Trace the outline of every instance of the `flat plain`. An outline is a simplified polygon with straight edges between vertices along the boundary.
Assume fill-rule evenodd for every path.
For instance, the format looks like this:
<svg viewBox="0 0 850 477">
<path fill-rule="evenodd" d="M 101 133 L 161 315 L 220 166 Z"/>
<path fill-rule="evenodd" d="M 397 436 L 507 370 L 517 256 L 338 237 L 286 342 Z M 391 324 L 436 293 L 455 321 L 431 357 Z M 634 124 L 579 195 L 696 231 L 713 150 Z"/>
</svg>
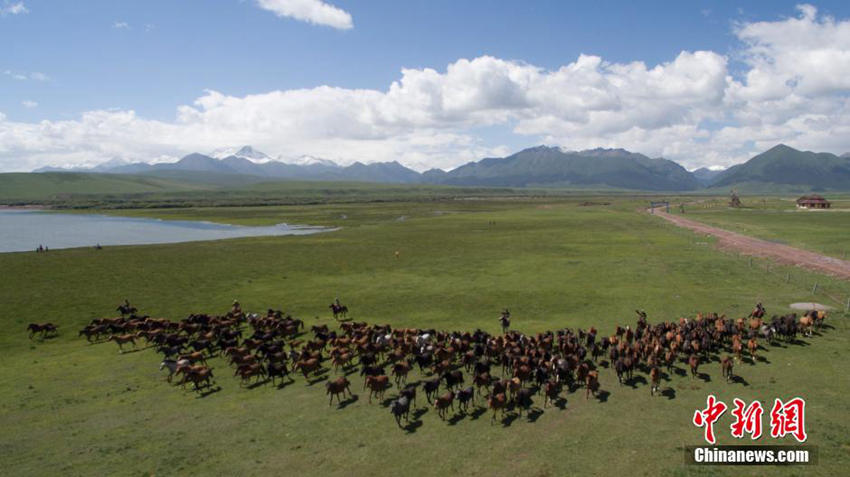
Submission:
<svg viewBox="0 0 850 477">
<path fill-rule="evenodd" d="M 421 396 L 408 431 L 398 429 L 387 407 L 369 399 L 356 372 L 350 376 L 357 399 L 343 407 L 328 405 L 323 384 L 307 385 L 302 377 L 279 389 L 269 384 L 243 388 L 222 359 L 213 359 L 218 391 L 204 396 L 169 385 L 158 370 L 160 360 L 153 348 L 120 354 L 115 343 L 88 344 L 76 331 L 95 317 L 114 316 L 115 307 L 126 297 L 146 315 L 179 319 L 193 312 L 224 313 L 236 298 L 246 311 L 284 310 L 311 324 L 334 324 L 327 307 L 336 296 L 350 308 L 352 319 L 398 326 L 498 333 L 498 310 L 511 308 L 514 328 L 526 333 L 595 326 L 606 336 L 618 325 L 635 324 L 635 308 L 647 311 L 650 322 L 671 321 L 709 311 L 744 317 L 759 300 L 771 315 L 790 313 L 789 303 L 826 299 L 796 281 L 787 284 L 780 273 L 763 273 L 735 255 L 714 250 L 711 241 L 637 211 L 647 206 L 643 198 L 593 196 L 470 200 L 431 200 L 254 207 L 122 210 L 114 213 L 244 224 L 293 223 L 342 226 L 339 231 L 311 236 L 258 238 L 178 244 L 2 254 L 0 286 L 0 429 L 0 461 L 7 475 L 277 474 L 292 475 L 766 475 L 763 467 L 686 467 L 682 447 L 702 443 L 702 433 L 690 421 L 710 393 L 731 405 L 733 398 L 766 402 L 800 396 L 807 400 L 808 444 L 819 446 L 819 465 L 806 467 L 770 467 L 770 475 L 841 475 L 850 463 L 850 373 L 848 316 L 836 310 L 826 321 L 831 326 L 796 344 L 765 345 L 764 360 L 735 366 L 739 382 L 726 384 L 715 361 L 701 367 L 708 381 L 674 373 L 662 380 L 662 396 L 651 397 L 646 382 L 620 386 L 612 369 L 599 370 L 604 399 L 585 399 L 583 389 L 567 394 L 564 406 L 491 423 L 490 414 L 479 410 L 442 422 Z M 58 338 L 30 342 L 24 329 L 29 321 L 59 324 Z M 825 287 L 850 293 L 848 283 L 793 268 L 800 281 L 818 281 Z M 729 412 L 718 423 L 719 444 L 732 444 Z M 829 222 L 830 241 L 849 240 L 850 230 Z M 790 437 L 775 443 L 795 444 Z M 542 396 L 534 404 L 542 410 Z"/>
</svg>

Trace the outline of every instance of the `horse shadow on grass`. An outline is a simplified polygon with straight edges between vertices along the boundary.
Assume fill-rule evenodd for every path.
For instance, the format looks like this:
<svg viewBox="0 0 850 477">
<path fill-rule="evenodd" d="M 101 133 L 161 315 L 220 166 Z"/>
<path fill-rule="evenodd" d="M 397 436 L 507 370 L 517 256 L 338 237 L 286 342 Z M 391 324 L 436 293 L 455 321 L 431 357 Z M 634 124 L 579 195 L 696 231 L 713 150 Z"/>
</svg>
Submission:
<svg viewBox="0 0 850 477">
<path fill-rule="evenodd" d="M 412 421 L 408 421 L 406 425 L 401 428 L 408 434 L 414 434 L 423 424 L 423 420 L 417 419 Z"/>
<path fill-rule="evenodd" d="M 795 338 L 794 338 L 790 340 L 789 339 L 788 344 L 802 346 L 810 346 L 810 343 L 807 342 L 803 340 Z"/>
<path fill-rule="evenodd" d="M 533 407 L 528 410 L 526 418 L 527 422 L 533 423 L 537 421 L 542 414 L 543 416 L 544 410 L 536 407 Z"/>
<path fill-rule="evenodd" d="M 749 386 L 749 383 L 742 377 L 738 375 L 733 375 L 731 378 L 731 382 L 735 384 L 740 384 L 744 386 Z"/>
<path fill-rule="evenodd" d="M 350 397 L 338 403 L 337 409 L 344 409 L 348 406 L 358 401 L 360 396 L 352 394 Z"/>
<path fill-rule="evenodd" d="M 308 386 L 312 386 L 318 383 L 329 380 L 328 379 L 328 375 L 324 375 L 312 380 L 309 379 L 306 381 Z"/>
<path fill-rule="evenodd" d="M 676 391 L 672 387 L 668 387 L 662 390 L 661 390 L 660 394 L 665 397 L 669 400 L 675 399 L 676 395 Z"/>
<path fill-rule="evenodd" d="M 770 364 L 770 362 L 766 357 L 762 356 L 757 356 L 756 359 L 756 361 L 767 364 Z"/>
<path fill-rule="evenodd" d="M 630 377 L 624 381 L 624 383 L 634 389 L 636 389 L 638 383 L 645 385 L 647 384 L 646 378 L 640 375 Z"/>
<path fill-rule="evenodd" d="M 511 426 L 511 424 L 519 417 L 519 413 L 512 412 L 511 413 L 504 415 L 501 421 L 502 426 L 506 428 Z"/>
<path fill-rule="evenodd" d="M 567 402 L 568 402 L 566 398 L 559 397 L 552 401 L 551 402 L 552 404 L 560 410 L 565 410 L 566 408 Z"/>
<path fill-rule="evenodd" d="M 270 379 L 266 378 L 267 379 L 259 380 L 247 386 L 244 387 L 247 389 L 252 390 L 268 383 L 271 381 Z"/>
<path fill-rule="evenodd" d="M 218 385 L 214 386 L 209 386 L 205 388 L 206 389 L 197 393 L 196 399 L 201 399 L 205 398 L 222 390 L 221 386 Z"/>
<path fill-rule="evenodd" d="M 458 412 L 457 412 L 451 417 L 447 420 L 447 421 L 450 426 L 454 426 L 459 422 L 461 421 L 467 416 L 466 413 Z"/>
<path fill-rule="evenodd" d="M 606 403 L 611 393 L 609 391 L 603 390 L 599 390 L 596 396 L 597 400 L 601 403 Z"/>
<path fill-rule="evenodd" d="M 709 374 L 700 372 L 698 374 L 697 372 L 697 377 L 706 383 L 711 382 L 711 378 Z"/>
<path fill-rule="evenodd" d="M 470 416 L 470 420 L 476 420 L 486 413 L 487 412 L 487 408 L 479 406 L 475 406 L 473 410 L 469 415 Z"/>
<path fill-rule="evenodd" d="M 685 377 L 687 375 L 687 371 L 684 369 L 678 367 L 674 367 L 673 369 L 675 374 L 681 377 Z"/>
<path fill-rule="evenodd" d="M 280 390 L 285 388 L 295 383 L 294 379 L 290 377 L 288 381 L 286 380 L 281 379 L 280 383 L 275 384 L 274 379 L 272 382 L 276 389 Z"/>
</svg>

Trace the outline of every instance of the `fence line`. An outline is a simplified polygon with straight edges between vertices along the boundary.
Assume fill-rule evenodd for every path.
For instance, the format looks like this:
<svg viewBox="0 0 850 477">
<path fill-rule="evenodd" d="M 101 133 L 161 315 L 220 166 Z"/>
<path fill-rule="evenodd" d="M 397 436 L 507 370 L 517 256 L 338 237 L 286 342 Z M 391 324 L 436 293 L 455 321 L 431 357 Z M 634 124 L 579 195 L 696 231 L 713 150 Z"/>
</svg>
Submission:
<svg viewBox="0 0 850 477">
<path fill-rule="evenodd" d="M 739 259 L 745 259 L 749 268 L 756 268 L 762 270 L 768 274 L 774 276 L 785 283 L 795 285 L 810 291 L 814 301 L 816 299 L 820 301 L 822 297 L 831 301 L 830 306 L 834 305 L 833 312 L 843 313 L 850 316 L 850 288 L 837 290 L 828 286 L 814 277 L 810 279 L 803 278 L 799 280 L 791 271 L 783 270 L 783 267 L 777 267 L 774 265 L 781 265 L 785 267 L 790 267 L 794 265 L 789 265 L 766 258 L 752 256 L 736 252 L 732 257 Z M 818 273 L 814 271 L 805 270 L 810 273 Z"/>
</svg>

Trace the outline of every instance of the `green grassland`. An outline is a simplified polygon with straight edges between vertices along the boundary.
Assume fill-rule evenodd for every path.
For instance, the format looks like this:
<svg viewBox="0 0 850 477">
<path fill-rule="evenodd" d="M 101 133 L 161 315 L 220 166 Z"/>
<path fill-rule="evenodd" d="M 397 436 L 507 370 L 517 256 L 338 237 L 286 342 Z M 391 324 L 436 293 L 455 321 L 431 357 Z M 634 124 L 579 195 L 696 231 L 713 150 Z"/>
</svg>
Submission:
<svg viewBox="0 0 850 477">
<path fill-rule="evenodd" d="M 734 370 L 747 384 L 725 384 L 716 361 L 702 367 L 710 382 L 673 375 L 661 384 L 668 396 L 651 398 L 647 385 L 619 386 L 612 370 L 601 369 L 601 388 L 611 393 L 604 402 L 584 399 L 583 390 L 568 395 L 564 409 L 550 408 L 532 422 L 524 416 L 491 425 L 489 413 L 442 423 L 432 408 L 423 413 L 410 433 L 398 429 L 386 406 L 369 402 L 356 373 L 352 388 L 360 399 L 342 409 L 328 406 L 323 384 L 307 385 L 302 377 L 284 388 L 242 388 L 222 359 L 212 360 L 220 390 L 203 398 L 165 383 L 154 350 L 120 354 L 113 343 L 90 345 L 75 332 L 94 317 L 109 316 L 125 296 L 147 314 L 179 319 L 191 312 L 223 313 L 236 297 L 246 310 L 284 309 L 312 324 L 331 323 L 326 305 L 337 296 L 350 307 L 354 319 L 403 326 L 498 332 L 498 310 L 510 307 L 515 328 L 531 333 L 549 329 L 596 326 L 607 335 L 618 324 L 634 323 L 636 307 L 647 311 L 652 322 L 713 311 L 741 317 L 761 300 L 770 314 L 788 312 L 788 303 L 812 300 L 811 290 L 748 267 L 745 261 L 713 249 L 709 240 L 637 211 L 646 201 L 614 197 L 610 205 L 580 206 L 582 198 L 456 200 L 299 206 L 121 211 L 129 214 L 250 224 L 288 222 L 343 226 L 327 234 L 128 247 L 0 254 L 0 430 L 0 462 L 4 475 L 208 475 L 724 475 L 842 475 L 850 463 L 850 359 L 850 329 L 842 312 L 827 319 L 834 327 L 800 345 L 776 346 L 762 352 L 768 362 L 738 364 Z M 693 414 L 711 393 L 730 404 L 734 397 L 766 403 L 799 395 L 807 400 L 808 443 L 820 447 L 820 465 L 808 467 L 685 467 L 681 446 L 701 443 L 701 431 L 690 424 Z M 57 322 L 60 337 L 31 343 L 24 332 L 27 322 Z M 849 284 L 795 269 L 796 274 L 850 294 Z M 717 425 L 720 444 L 738 443 L 729 434 L 729 411 Z"/>
<path fill-rule="evenodd" d="M 484 198 L 594 195 L 594 192 L 553 189 L 462 187 L 415 184 L 381 184 L 371 183 L 271 180 L 262 177 L 204 172 L 176 171 L 158 171 L 147 174 L 130 175 L 83 173 L 0 173 L 0 205 L 35 205 L 63 209 L 113 209 L 288 205 L 334 203 L 355 203 L 401 201 L 426 201 L 473 197 Z"/>
<path fill-rule="evenodd" d="M 77 195 L 104 194 L 127 194 L 185 190 L 196 188 L 187 183 L 164 178 L 141 176 L 85 173 L 5 173 L 0 175 L 0 202 L 7 203 L 58 200 L 66 200 Z"/>
<path fill-rule="evenodd" d="M 815 210 L 797 209 L 793 198 L 777 198 L 743 197 L 743 208 L 726 208 L 726 201 L 716 200 L 712 202 L 691 204 L 687 205 L 685 211 L 686 217 L 729 230 L 773 241 L 807 249 L 824 254 L 845 259 L 850 251 L 850 198 L 843 196 L 829 197 L 833 208 L 826 210 Z M 680 213 L 679 207 L 671 207 L 671 212 Z"/>
</svg>

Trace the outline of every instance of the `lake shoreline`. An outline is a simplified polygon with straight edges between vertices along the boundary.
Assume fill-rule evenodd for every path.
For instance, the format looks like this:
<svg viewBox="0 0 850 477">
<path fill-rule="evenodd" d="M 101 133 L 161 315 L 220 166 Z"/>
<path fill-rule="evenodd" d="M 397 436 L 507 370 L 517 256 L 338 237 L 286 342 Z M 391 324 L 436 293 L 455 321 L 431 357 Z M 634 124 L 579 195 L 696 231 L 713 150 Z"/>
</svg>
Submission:
<svg viewBox="0 0 850 477">
<path fill-rule="evenodd" d="M 197 221 L 167 221 L 156 218 L 113 216 L 94 214 L 38 213 L 41 209 L 0 209 L 0 253 L 23 252 L 32 251 L 43 245 L 52 250 L 95 247 L 99 244 L 104 247 L 146 245 L 224 240 L 238 238 L 307 235 L 336 231 L 339 227 L 331 227 L 281 223 L 269 226 L 248 226 Z"/>
<path fill-rule="evenodd" d="M 41 205 L 0 205 L 0 210 L 47 210 L 51 209 L 50 207 Z"/>
</svg>

